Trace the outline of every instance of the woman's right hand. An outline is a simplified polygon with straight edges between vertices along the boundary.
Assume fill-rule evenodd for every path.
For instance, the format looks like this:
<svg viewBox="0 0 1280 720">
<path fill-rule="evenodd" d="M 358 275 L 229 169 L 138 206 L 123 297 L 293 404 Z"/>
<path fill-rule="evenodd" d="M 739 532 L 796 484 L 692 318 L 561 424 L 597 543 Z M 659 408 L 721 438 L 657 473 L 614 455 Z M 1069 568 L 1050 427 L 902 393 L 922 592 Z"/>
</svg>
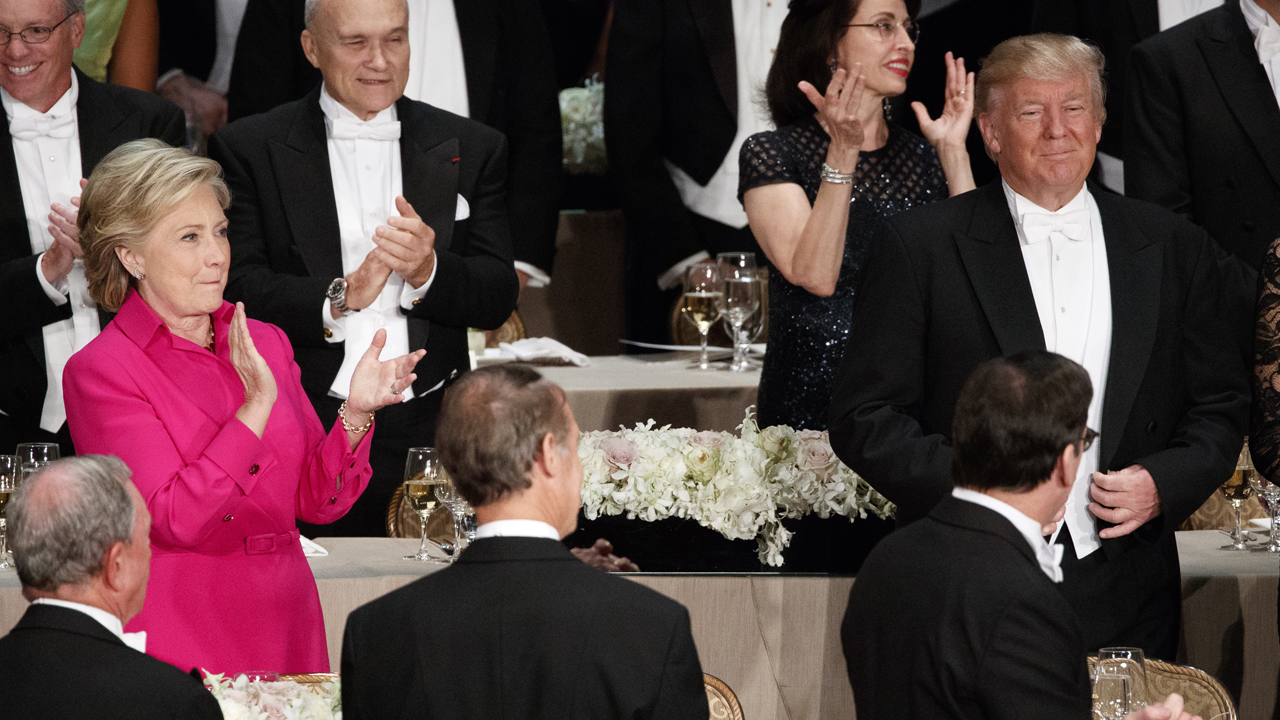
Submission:
<svg viewBox="0 0 1280 720">
<path fill-rule="evenodd" d="M 252 430 L 261 438 L 278 392 L 274 376 L 269 366 L 256 349 L 247 326 L 247 320 L 243 303 L 238 302 L 230 326 L 229 340 L 231 361 L 241 379 L 245 389 L 245 401 L 236 414 L 237 418 Z"/>
<path fill-rule="evenodd" d="M 855 63 L 852 72 L 840 67 L 835 71 L 827 87 L 826 96 L 819 94 L 815 87 L 807 81 L 800 81 L 799 88 L 816 108 L 818 122 L 831 138 L 827 163 L 842 173 L 853 173 L 856 167 L 858 153 L 864 141 L 864 128 L 857 115 L 863 97 L 865 82 L 860 63 Z"/>
</svg>

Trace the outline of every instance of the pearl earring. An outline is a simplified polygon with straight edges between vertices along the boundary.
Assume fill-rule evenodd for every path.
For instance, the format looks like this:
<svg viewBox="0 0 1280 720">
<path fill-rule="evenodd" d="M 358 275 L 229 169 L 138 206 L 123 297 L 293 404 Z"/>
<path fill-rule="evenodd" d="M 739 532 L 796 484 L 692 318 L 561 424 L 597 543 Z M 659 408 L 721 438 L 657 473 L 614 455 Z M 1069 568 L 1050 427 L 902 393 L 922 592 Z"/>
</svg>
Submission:
<svg viewBox="0 0 1280 720">
<path fill-rule="evenodd" d="M 136 279 L 140 280 L 144 279 L 144 275 L 140 269 L 136 268 L 135 267 L 134 272 Z"/>
</svg>

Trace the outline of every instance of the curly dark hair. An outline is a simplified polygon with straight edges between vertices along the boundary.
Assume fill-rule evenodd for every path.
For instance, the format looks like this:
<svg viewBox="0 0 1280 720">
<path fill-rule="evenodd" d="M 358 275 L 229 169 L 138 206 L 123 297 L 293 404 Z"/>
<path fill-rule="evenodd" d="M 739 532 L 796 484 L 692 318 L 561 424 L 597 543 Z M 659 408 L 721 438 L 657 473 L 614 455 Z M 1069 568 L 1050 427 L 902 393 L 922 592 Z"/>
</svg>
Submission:
<svg viewBox="0 0 1280 720">
<path fill-rule="evenodd" d="M 812 104 L 798 88 L 799 81 L 808 81 L 821 93 L 825 93 L 831 75 L 830 62 L 849 24 L 860 6 L 862 0 L 792 0 L 782 28 L 774 59 L 766 80 L 764 97 L 776 128 L 791 124 L 815 112 Z M 919 13 L 921 0 L 905 0 L 908 15 L 914 19 Z"/>
</svg>

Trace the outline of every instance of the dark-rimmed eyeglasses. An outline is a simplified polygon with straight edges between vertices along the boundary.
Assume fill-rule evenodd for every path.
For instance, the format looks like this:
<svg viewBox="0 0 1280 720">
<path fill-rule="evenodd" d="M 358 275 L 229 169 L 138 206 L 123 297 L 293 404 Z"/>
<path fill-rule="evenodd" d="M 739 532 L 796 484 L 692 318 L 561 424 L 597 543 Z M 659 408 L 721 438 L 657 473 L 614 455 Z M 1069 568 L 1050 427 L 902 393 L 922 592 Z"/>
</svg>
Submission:
<svg viewBox="0 0 1280 720">
<path fill-rule="evenodd" d="M 1088 451 L 1100 434 L 1099 432 L 1086 427 L 1082 440 L 1080 453 Z"/>
<path fill-rule="evenodd" d="M 70 13 L 58 23 L 51 27 L 37 26 L 28 27 L 16 33 L 0 27 L 0 46 L 8 45 L 14 36 L 20 37 L 23 42 L 29 45 L 46 43 L 54 31 L 76 13 Z"/>
<path fill-rule="evenodd" d="M 867 24 L 847 24 L 846 27 L 860 27 L 876 29 L 880 40 L 884 42 L 890 42 L 895 36 L 899 27 L 902 29 L 913 44 L 917 42 L 920 35 L 920 26 L 914 21 L 909 18 L 900 22 L 886 22 Z"/>
</svg>

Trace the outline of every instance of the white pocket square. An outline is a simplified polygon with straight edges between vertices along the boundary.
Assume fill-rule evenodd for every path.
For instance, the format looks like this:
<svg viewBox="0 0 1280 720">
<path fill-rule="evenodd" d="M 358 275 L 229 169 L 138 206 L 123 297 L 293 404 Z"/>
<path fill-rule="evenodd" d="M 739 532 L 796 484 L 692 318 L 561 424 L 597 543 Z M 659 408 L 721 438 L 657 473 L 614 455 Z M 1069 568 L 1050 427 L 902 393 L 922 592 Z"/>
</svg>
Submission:
<svg viewBox="0 0 1280 720">
<path fill-rule="evenodd" d="M 460 193 L 457 197 L 457 202 L 455 216 L 455 222 L 469 218 L 470 215 L 469 204 L 465 198 Z"/>
</svg>

